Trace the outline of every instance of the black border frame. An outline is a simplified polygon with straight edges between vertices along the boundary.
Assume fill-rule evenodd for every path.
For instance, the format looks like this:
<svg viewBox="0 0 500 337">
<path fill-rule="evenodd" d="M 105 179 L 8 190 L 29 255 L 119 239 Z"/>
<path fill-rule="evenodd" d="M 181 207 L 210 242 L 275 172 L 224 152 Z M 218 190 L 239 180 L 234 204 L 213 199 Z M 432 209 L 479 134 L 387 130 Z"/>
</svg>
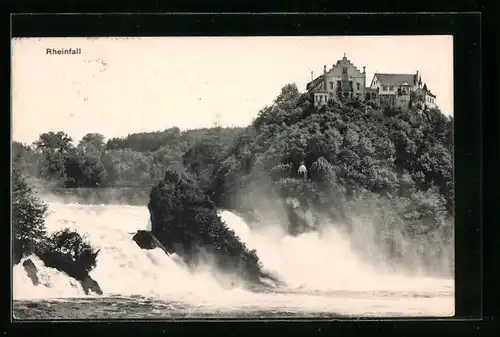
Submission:
<svg viewBox="0 0 500 337">
<path fill-rule="evenodd" d="M 419 318 L 415 319 L 384 319 L 375 323 L 380 327 L 394 327 L 399 334 L 419 331 L 421 325 L 433 329 L 440 327 L 443 321 L 461 321 L 472 318 L 482 319 L 482 242 L 481 238 L 482 222 L 482 193 L 481 188 L 483 165 L 482 157 L 481 42 L 481 17 L 479 13 L 432 14 L 285 14 L 165 14 L 134 14 L 102 15 L 16 15 L 11 17 L 12 37 L 114 36 L 178 36 L 301 35 L 423 35 L 450 34 L 454 36 L 454 109 L 455 131 L 456 240 L 456 318 L 452 319 Z M 105 334 L 110 332 L 151 333 L 193 332 L 192 328 L 200 327 L 200 332 L 207 328 L 208 323 L 190 324 L 186 322 L 178 322 L 168 325 L 163 322 L 130 325 L 102 320 L 109 324 L 87 323 L 78 327 L 84 333 L 99 325 Z M 290 327 L 290 332 L 345 332 L 346 328 L 361 332 L 370 324 L 356 324 L 357 321 L 367 321 L 372 319 L 357 319 L 353 320 L 328 322 L 318 321 L 313 324 L 304 322 L 267 322 L 266 327 L 283 328 Z M 46 324 L 18 322 L 11 325 L 18 332 L 36 329 L 37 333 L 53 335 L 56 329 L 65 334 L 71 333 L 72 327 L 66 323 Z M 232 324 L 228 331 L 247 330 L 262 323 L 234 321 L 238 324 Z M 451 332 L 476 331 L 475 324 L 454 324 Z M 212 323 L 217 332 L 224 332 L 226 324 Z M 151 322 L 144 320 L 133 320 L 134 323 Z"/>
</svg>

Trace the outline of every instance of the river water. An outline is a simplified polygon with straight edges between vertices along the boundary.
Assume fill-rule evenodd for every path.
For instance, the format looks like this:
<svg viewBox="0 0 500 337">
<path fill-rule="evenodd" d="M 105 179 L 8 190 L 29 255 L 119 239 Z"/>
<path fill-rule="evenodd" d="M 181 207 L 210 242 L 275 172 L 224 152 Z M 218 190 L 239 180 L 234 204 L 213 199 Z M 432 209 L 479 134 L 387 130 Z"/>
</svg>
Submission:
<svg viewBox="0 0 500 337">
<path fill-rule="evenodd" d="M 285 288 L 248 290 L 241 286 L 227 287 L 219 280 L 231 278 L 206 265 L 201 265 L 194 271 L 189 271 L 176 255 L 168 256 L 161 250 L 141 250 L 131 238 L 138 229 L 149 229 L 149 212 L 145 206 L 116 205 L 90 205 L 49 201 L 50 213 L 47 219 L 47 230 L 51 232 L 67 227 L 86 235 L 94 247 L 100 250 L 96 268 L 90 273 L 104 291 L 103 295 L 85 295 L 79 283 L 54 269 L 45 267 L 38 258 L 30 257 L 37 267 L 41 284 L 34 287 L 20 263 L 13 271 L 14 318 L 21 319 L 169 318 L 261 318 L 320 317 L 327 318 L 361 316 L 375 317 L 416 316 L 432 316 L 449 317 L 454 315 L 454 279 L 433 278 L 419 274 L 408 275 L 398 272 L 379 263 L 375 264 L 359 257 L 353 250 L 349 238 L 333 227 L 319 233 L 309 233 L 294 237 L 286 235 L 272 226 L 251 226 L 231 212 L 223 211 L 220 215 L 250 248 L 255 248 L 266 269 L 276 274 L 288 284 Z"/>
</svg>

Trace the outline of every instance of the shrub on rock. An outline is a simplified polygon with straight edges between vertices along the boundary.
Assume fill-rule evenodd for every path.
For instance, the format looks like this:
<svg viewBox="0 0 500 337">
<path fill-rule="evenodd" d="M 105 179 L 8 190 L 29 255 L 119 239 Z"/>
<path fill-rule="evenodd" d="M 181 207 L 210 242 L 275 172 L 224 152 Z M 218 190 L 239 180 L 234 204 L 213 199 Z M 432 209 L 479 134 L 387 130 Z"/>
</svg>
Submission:
<svg viewBox="0 0 500 337">
<path fill-rule="evenodd" d="M 85 272 L 88 273 L 95 268 L 97 256 L 99 252 L 95 250 L 85 238 L 78 233 L 66 228 L 52 234 L 48 239 L 48 249 L 52 252 L 57 253 L 65 257 L 69 261 L 75 264 L 75 267 L 80 269 Z"/>
</svg>

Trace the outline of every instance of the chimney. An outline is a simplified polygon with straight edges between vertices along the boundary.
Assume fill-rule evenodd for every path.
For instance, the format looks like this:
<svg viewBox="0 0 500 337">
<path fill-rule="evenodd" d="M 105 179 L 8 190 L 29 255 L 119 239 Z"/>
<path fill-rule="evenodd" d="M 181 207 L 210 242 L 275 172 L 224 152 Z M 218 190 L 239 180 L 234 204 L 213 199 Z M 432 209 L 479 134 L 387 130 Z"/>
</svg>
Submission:
<svg viewBox="0 0 500 337">
<path fill-rule="evenodd" d="M 363 66 L 363 73 L 365 73 L 366 67 L 367 66 Z"/>
<path fill-rule="evenodd" d="M 311 71 L 311 82 L 312 82 L 314 78 L 313 73 L 313 71 Z"/>
<path fill-rule="evenodd" d="M 328 90 L 327 89 L 327 85 L 326 72 L 326 65 L 324 65 L 324 75 L 323 73 L 324 91 Z"/>
</svg>

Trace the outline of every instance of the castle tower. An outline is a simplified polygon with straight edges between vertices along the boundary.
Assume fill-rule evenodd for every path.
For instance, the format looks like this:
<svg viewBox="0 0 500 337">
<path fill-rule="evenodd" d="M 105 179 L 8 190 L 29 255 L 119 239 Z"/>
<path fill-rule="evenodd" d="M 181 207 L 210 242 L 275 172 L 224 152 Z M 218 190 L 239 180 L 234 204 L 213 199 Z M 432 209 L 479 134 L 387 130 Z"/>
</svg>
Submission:
<svg viewBox="0 0 500 337">
<path fill-rule="evenodd" d="M 366 66 L 363 66 L 363 97 L 364 95 L 364 88 L 366 88 Z"/>
</svg>

